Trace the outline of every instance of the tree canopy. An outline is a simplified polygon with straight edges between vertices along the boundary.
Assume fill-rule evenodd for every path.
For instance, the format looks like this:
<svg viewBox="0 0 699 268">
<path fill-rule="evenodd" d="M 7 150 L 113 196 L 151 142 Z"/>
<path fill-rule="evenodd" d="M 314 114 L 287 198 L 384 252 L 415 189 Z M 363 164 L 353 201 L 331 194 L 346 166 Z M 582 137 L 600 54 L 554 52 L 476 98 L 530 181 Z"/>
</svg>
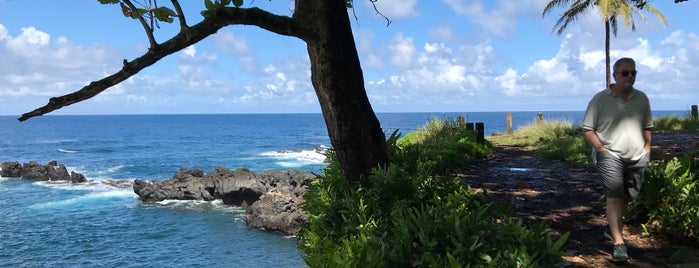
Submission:
<svg viewBox="0 0 699 268">
<path fill-rule="evenodd" d="M 606 81 L 605 85 L 609 85 L 611 82 L 610 34 L 617 35 L 619 18 L 623 21 L 625 27 L 630 28 L 634 32 L 636 28 L 633 16 L 634 14 L 638 15 L 642 20 L 647 21 L 647 19 L 641 10 L 645 10 L 657 16 L 666 27 L 667 21 L 664 15 L 652 5 L 645 0 L 551 0 L 545 7 L 542 13 L 542 17 L 551 12 L 555 8 L 568 6 L 568 9 L 563 12 L 556 22 L 553 28 L 559 36 L 571 24 L 588 13 L 587 12 L 592 9 L 596 9 L 603 20 L 605 27 L 605 53 Z"/>
</svg>

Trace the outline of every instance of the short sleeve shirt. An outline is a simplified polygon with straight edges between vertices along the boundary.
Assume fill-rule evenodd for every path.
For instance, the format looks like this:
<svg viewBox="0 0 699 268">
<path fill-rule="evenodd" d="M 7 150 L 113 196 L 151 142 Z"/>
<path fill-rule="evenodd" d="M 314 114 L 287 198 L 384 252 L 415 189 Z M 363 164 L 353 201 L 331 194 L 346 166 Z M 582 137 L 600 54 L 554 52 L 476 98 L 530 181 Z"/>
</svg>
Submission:
<svg viewBox="0 0 699 268">
<path fill-rule="evenodd" d="M 645 94 L 634 88 L 627 102 L 614 95 L 610 89 L 606 89 L 597 93 L 589 102 L 584 116 L 582 128 L 595 131 L 601 142 L 608 150 L 619 156 L 622 160 L 631 161 L 638 161 L 644 154 L 644 145 L 643 130 L 652 128 L 653 124 L 649 100 Z"/>
</svg>

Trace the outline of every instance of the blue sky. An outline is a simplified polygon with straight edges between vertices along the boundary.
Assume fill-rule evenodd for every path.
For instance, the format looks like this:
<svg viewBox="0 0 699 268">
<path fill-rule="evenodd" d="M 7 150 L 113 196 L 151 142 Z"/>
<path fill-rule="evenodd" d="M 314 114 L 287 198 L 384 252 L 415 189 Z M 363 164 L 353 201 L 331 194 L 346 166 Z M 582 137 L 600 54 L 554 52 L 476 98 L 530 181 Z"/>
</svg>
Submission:
<svg viewBox="0 0 699 268">
<path fill-rule="evenodd" d="M 367 92 L 375 112 L 569 111 L 582 111 L 592 95 L 604 87 L 604 31 L 602 19 L 592 11 L 572 25 L 560 36 L 551 31 L 562 9 L 544 18 L 540 15 L 548 0 L 379 0 L 376 7 L 392 22 L 388 26 L 383 18 L 376 15 L 368 0 L 355 0 L 355 10 L 350 10 L 353 30 L 365 77 Z M 252 26 L 230 26 L 197 44 L 164 59 L 124 82 L 111 88 L 94 98 L 56 111 L 51 114 L 158 114 L 181 113 L 310 113 L 321 112 L 310 81 L 310 66 L 304 43 L 296 38 L 276 35 Z M 139 23 L 123 16 L 117 5 L 101 5 L 95 0 L 48 1 L 0 0 L 0 115 L 19 115 L 46 104 L 50 97 L 67 94 L 119 70 L 123 59 L 131 60 L 143 54 L 149 43 Z M 636 31 L 620 27 L 617 37 L 612 39 L 612 61 L 623 56 L 637 59 L 638 76 L 635 86 L 647 93 L 655 110 L 689 110 L 690 105 L 699 104 L 699 0 L 676 4 L 671 0 L 657 0 L 650 2 L 667 16 L 667 28 L 653 15 L 646 13 L 647 22 L 635 15 Z M 281 15 L 292 15 L 293 2 L 289 0 L 246 1 L 245 7 L 256 6 Z M 199 11 L 203 9 L 204 0 L 184 0 L 189 25 L 200 21 Z M 177 31 L 177 24 L 161 23 L 155 35 L 159 42 L 165 41 Z"/>
</svg>

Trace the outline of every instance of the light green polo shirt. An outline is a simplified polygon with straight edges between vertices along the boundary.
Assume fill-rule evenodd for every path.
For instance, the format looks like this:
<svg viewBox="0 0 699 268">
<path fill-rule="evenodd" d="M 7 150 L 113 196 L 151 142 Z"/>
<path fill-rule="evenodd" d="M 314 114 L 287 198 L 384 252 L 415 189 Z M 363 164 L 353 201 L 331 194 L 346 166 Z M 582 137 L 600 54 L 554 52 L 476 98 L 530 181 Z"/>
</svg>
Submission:
<svg viewBox="0 0 699 268">
<path fill-rule="evenodd" d="M 582 125 L 583 129 L 592 130 L 596 133 L 603 145 L 611 152 L 618 156 L 623 160 L 630 161 L 636 161 L 640 159 L 644 156 L 644 145 L 643 130 L 653 128 L 653 123 L 649 99 L 644 93 L 634 88 L 627 102 L 615 96 L 611 90 L 607 88 L 595 94 L 588 104 L 584 117 Z"/>
</svg>

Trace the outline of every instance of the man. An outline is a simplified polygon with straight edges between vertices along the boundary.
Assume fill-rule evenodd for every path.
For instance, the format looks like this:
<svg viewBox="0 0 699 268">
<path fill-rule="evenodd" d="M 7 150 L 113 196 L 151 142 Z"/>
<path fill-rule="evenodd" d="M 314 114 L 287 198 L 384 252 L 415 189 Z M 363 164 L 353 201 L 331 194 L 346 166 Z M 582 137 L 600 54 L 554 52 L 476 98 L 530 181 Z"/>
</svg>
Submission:
<svg viewBox="0 0 699 268">
<path fill-rule="evenodd" d="M 585 139 L 593 148 L 592 159 L 601 178 L 606 202 L 606 216 L 608 224 L 605 234 L 613 241 L 614 247 L 612 254 L 614 262 L 624 262 L 629 259 L 622 232 L 623 218 L 626 214 L 630 198 L 637 198 L 640 192 L 642 180 L 645 168 L 650 159 L 651 131 L 653 124 L 649 100 L 645 94 L 633 87 L 637 72 L 634 59 L 628 58 L 621 58 L 613 64 L 613 75 L 615 82 L 594 96 L 590 101 L 586 110 L 582 126 Z"/>
</svg>

